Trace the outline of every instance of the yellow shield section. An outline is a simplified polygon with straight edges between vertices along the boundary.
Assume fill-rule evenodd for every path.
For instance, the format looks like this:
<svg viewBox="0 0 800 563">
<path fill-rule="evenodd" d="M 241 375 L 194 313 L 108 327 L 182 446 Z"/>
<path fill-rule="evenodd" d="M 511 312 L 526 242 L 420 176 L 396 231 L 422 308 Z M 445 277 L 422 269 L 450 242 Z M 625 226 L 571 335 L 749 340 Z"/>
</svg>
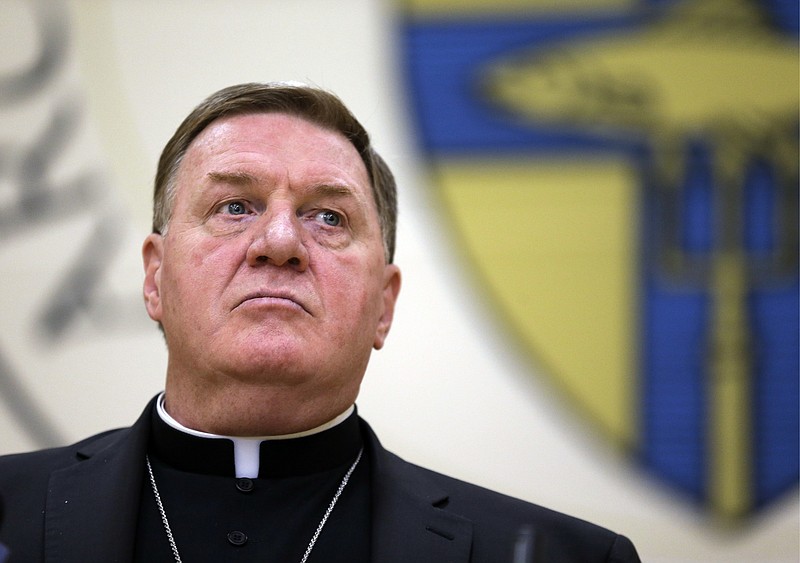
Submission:
<svg viewBox="0 0 800 563">
<path fill-rule="evenodd" d="M 495 301 L 496 308 L 524 345 L 557 381 L 561 388 L 620 446 L 632 446 L 636 439 L 635 364 L 636 301 L 637 179 L 625 160 L 582 161 L 549 159 L 545 162 L 484 160 L 438 160 L 436 185 L 469 261 Z"/>
</svg>

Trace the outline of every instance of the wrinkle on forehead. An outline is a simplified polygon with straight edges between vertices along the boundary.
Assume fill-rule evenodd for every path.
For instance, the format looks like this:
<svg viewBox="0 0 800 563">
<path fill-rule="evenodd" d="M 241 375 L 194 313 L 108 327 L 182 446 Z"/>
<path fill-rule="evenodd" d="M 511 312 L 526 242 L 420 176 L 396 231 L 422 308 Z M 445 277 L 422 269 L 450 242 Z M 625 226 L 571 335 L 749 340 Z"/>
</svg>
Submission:
<svg viewBox="0 0 800 563">
<path fill-rule="evenodd" d="M 289 171 L 301 163 L 337 168 L 357 183 L 371 190 L 371 183 L 366 165 L 352 142 L 340 132 L 331 130 L 298 116 L 280 113 L 255 113 L 223 117 L 210 124 L 192 141 L 185 155 L 196 165 L 211 159 L 232 165 L 252 162 L 256 165 L 260 159 L 279 161 L 288 159 Z M 248 170 L 243 170 L 242 181 L 249 181 Z"/>
</svg>

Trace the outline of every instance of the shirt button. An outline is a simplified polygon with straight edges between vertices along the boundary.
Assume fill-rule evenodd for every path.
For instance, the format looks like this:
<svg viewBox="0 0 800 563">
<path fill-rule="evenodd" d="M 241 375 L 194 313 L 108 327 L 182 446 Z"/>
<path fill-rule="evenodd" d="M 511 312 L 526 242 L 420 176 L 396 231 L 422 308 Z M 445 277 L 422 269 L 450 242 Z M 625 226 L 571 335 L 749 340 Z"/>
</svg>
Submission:
<svg viewBox="0 0 800 563">
<path fill-rule="evenodd" d="M 230 531 L 227 536 L 229 543 L 235 546 L 241 546 L 245 544 L 248 539 L 246 534 L 240 531 Z"/>
<path fill-rule="evenodd" d="M 251 492 L 254 488 L 254 483 L 252 479 L 246 478 L 240 478 L 236 480 L 236 487 L 240 492 L 247 493 Z"/>
</svg>

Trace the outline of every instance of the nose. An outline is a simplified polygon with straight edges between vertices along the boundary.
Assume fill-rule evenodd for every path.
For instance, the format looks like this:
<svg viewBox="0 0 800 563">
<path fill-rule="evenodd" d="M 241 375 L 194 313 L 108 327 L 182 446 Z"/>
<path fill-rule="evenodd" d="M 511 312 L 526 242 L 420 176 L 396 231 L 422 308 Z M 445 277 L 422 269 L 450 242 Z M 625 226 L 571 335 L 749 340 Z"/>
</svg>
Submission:
<svg viewBox="0 0 800 563">
<path fill-rule="evenodd" d="M 287 265 L 299 271 L 305 270 L 308 264 L 308 252 L 303 240 L 302 229 L 299 218 L 289 209 L 282 211 L 268 211 L 252 226 L 255 232 L 247 251 L 246 261 L 251 266 L 260 266 L 268 263 L 277 266 Z"/>
</svg>

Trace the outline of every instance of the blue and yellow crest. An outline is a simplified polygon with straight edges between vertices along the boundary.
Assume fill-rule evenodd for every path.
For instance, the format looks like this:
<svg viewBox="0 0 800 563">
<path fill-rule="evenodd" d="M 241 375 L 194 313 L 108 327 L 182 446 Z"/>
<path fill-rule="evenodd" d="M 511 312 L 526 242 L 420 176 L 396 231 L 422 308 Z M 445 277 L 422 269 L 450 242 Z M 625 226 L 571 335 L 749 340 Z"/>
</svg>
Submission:
<svg viewBox="0 0 800 563">
<path fill-rule="evenodd" d="M 739 519 L 768 504 L 798 484 L 798 45 L 798 4 L 775 0 L 407 0 L 402 27 L 406 72 L 420 143 L 429 159 L 432 181 L 468 261 L 506 325 L 532 359 L 546 371 L 593 425 L 650 472 L 723 519 Z"/>
</svg>

